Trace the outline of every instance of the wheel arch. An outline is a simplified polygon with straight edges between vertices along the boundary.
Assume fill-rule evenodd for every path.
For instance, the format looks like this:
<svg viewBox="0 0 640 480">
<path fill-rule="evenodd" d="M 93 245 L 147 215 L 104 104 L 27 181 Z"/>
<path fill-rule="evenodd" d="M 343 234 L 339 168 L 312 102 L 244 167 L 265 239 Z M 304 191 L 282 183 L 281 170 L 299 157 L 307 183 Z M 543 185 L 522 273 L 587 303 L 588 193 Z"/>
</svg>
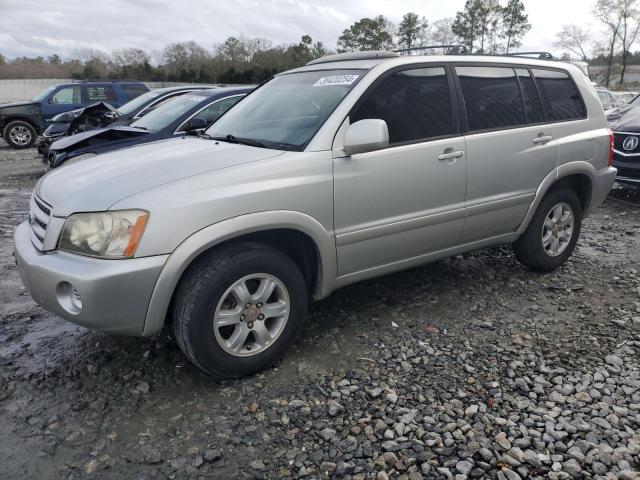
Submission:
<svg viewBox="0 0 640 480">
<path fill-rule="evenodd" d="M 10 114 L 12 115 L 0 119 L 0 130 L 4 135 L 4 130 L 8 124 L 14 121 L 22 121 L 27 123 L 32 126 L 38 135 L 41 133 L 40 126 L 34 123 L 33 119 L 23 115 L 19 114 Z"/>
<path fill-rule="evenodd" d="M 331 292 L 337 275 L 335 244 L 332 233 L 326 230 L 317 220 L 303 213 L 290 211 L 270 211 L 239 216 L 208 226 L 193 234 L 181 243 L 170 255 L 162 270 L 154 288 L 148 308 L 143 331 L 143 336 L 155 334 L 161 330 L 165 322 L 175 290 L 188 268 L 204 254 L 231 242 L 244 241 L 258 241 L 275 247 L 291 257 L 301 268 L 311 292 L 315 298 L 323 298 Z"/>
<path fill-rule="evenodd" d="M 577 195 L 580 201 L 583 211 L 583 217 L 587 215 L 593 207 L 596 182 L 595 176 L 596 172 L 591 163 L 581 161 L 579 162 L 571 162 L 561 165 L 548 174 L 539 185 L 534 198 L 520 226 L 517 231 L 518 234 L 523 234 L 531 221 L 538 207 L 547 193 L 555 188 L 567 187 L 573 190 Z"/>
</svg>

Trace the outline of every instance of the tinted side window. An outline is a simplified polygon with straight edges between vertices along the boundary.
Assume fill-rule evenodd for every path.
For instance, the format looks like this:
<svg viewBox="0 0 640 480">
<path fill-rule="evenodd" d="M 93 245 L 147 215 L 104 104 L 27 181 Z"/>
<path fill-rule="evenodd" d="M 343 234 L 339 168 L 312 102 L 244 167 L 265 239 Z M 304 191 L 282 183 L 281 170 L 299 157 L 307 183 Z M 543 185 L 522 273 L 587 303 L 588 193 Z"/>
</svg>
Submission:
<svg viewBox="0 0 640 480">
<path fill-rule="evenodd" d="M 87 98 L 88 102 L 98 102 L 102 101 L 106 102 L 117 101 L 117 96 L 112 86 L 104 85 L 92 85 L 86 86 Z"/>
<path fill-rule="evenodd" d="M 231 97 L 220 100 L 210 105 L 206 108 L 199 112 L 196 116 L 202 118 L 207 121 L 208 125 L 212 124 L 216 120 L 231 107 L 243 97 L 238 96 L 236 97 Z"/>
<path fill-rule="evenodd" d="M 82 103 L 81 94 L 81 86 L 73 86 L 71 87 L 64 87 L 57 91 L 54 95 L 50 97 L 49 102 L 50 104 L 71 105 L 80 104 Z"/>
<path fill-rule="evenodd" d="M 142 94 L 146 93 L 149 90 L 145 86 L 141 85 L 133 84 L 123 84 L 122 87 L 125 93 L 130 100 L 135 98 Z"/>
<path fill-rule="evenodd" d="M 586 113 L 585 108 L 576 86 L 571 79 L 568 74 L 559 71 L 534 69 L 533 73 L 544 101 L 547 112 L 547 119 L 550 121 L 557 121 L 586 118 Z"/>
<path fill-rule="evenodd" d="M 471 131 L 508 127 L 525 124 L 523 102 L 518 83 L 513 69 L 501 67 L 456 67 L 456 71 L 459 78 L 462 90 L 467 114 L 468 126 Z"/>
<path fill-rule="evenodd" d="M 522 69 L 516 69 L 516 73 L 520 82 L 524 99 L 526 119 L 528 123 L 535 123 L 544 121 L 544 117 L 541 102 L 533 80 L 528 70 Z"/>
<path fill-rule="evenodd" d="M 440 66 L 400 71 L 392 74 L 384 79 L 368 93 L 350 119 L 351 123 L 364 119 L 381 119 L 386 121 L 389 130 L 390 144 L 449 135 L 453 133 L 450 94 L 445 69 Z"/>
</svg>

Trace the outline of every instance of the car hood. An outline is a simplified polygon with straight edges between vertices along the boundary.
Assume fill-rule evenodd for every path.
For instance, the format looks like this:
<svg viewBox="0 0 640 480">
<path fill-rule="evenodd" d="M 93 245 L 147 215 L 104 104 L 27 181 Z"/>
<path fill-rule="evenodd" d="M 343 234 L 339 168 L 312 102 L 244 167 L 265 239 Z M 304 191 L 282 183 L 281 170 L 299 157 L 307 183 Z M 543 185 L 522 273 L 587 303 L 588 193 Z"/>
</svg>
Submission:
<svg viewBox="0 0 640 480">
<path fill-rule="evenodd" d="M 614 131 L 635 132 L 640 132 L 640 107 L 627 104 L 609 111 L 606 116 L 609 127 Z"/>
<path fill-rule="evenodd" d="M 148 189 L 192 176 L 280 155 L 283 151 L 266 149 L 205 139 L 197 137 L 183 137 L 149 143 L 70 163 L 49 172 L 36 184 L 36 193 L 53 207 L 53 216 L 65 217 L 75 212 L 104 211 L 124 198 Z"/>
<path fill-rule="evenodd" d="M 149 134 L 148 130 L 133 127 L 123 126 L 110 126 L 112 127 L 100 128 L 80 133 L 65 137 L 52 143 L 50 149 L 58 152 L 77 148 L 94 143 L 98 140 L 102 143 L 109 141 Z"/>
<path fill-rule="evenodd" d="M 39 105 L 35 102 L 31 101 L 19 101 L 21 102 L 0 103 L 0 108 L 4 108 L 19 107 L 33 105 Z"/>
</svg>

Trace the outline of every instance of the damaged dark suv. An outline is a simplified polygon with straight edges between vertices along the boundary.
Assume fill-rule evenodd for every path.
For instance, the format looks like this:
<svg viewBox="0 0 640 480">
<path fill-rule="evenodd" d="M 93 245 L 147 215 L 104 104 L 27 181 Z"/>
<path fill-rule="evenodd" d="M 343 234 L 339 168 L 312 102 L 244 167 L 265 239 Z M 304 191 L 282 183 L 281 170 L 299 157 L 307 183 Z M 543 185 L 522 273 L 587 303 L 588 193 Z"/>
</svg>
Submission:
<svg viewBox="0 0 640 480">
<path fill-rule="evenodd" d="M 143 83 L 135 81 L 82 81 L 77 83 L 61 84 L 51 86 L 29 101 L 0 104 L 0 133 L 10 147 L 21 149 L 33 146 L 37 138 L 47 127 L 54 116 L 98 102 L 106 102 L 116 107 L 120 106 L 150 90 Z"/>
</svg>

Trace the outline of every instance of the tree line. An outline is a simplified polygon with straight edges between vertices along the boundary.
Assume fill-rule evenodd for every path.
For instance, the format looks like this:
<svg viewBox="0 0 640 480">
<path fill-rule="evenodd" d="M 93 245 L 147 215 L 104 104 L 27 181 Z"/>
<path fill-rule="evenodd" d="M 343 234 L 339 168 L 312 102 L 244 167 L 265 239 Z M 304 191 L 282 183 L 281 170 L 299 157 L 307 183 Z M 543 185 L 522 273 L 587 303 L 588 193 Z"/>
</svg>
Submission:
<svg viewBox="0 0 640 480">
<path fill-rule="evenodd" d="M 193 41 L 169 44 L 160 52 L 149 52 L 136 48 L 125 48 L 109 52 L 98 50 L 77 50 L 71 58 L 64 58 L 55 53 L 47 57 L 20 57 L 8 60 L 0 53 L 0 78 L 73 78 L 78 79 L 133 78 L 145 81 L 209 82 L 214 83 L 258 83 L 281 71 L 301 66 L 313 59 L 333 52 L 320 41 L 315 41 L 308 35 L 304 35 L 298 43 L 290 45 L 274 45 L 268 39 L 239 36 L 229 37 L 223 42 L 208 49 Z M 523 36 L 531 28 L 521 0 L 467 0 L 464 9 L 451 18 L 444 18 L 432 21 L 413 12 L 406 13 L 397 25 L 382 15 L 358 20 L 344 30 L 337 40 L 337 52 L 376 50 L 407 49 L 427 44 L 449 45 L 462 43 L 471 51 L 481 53 L 506 53 L 519 46 Z"/>
</svg>

